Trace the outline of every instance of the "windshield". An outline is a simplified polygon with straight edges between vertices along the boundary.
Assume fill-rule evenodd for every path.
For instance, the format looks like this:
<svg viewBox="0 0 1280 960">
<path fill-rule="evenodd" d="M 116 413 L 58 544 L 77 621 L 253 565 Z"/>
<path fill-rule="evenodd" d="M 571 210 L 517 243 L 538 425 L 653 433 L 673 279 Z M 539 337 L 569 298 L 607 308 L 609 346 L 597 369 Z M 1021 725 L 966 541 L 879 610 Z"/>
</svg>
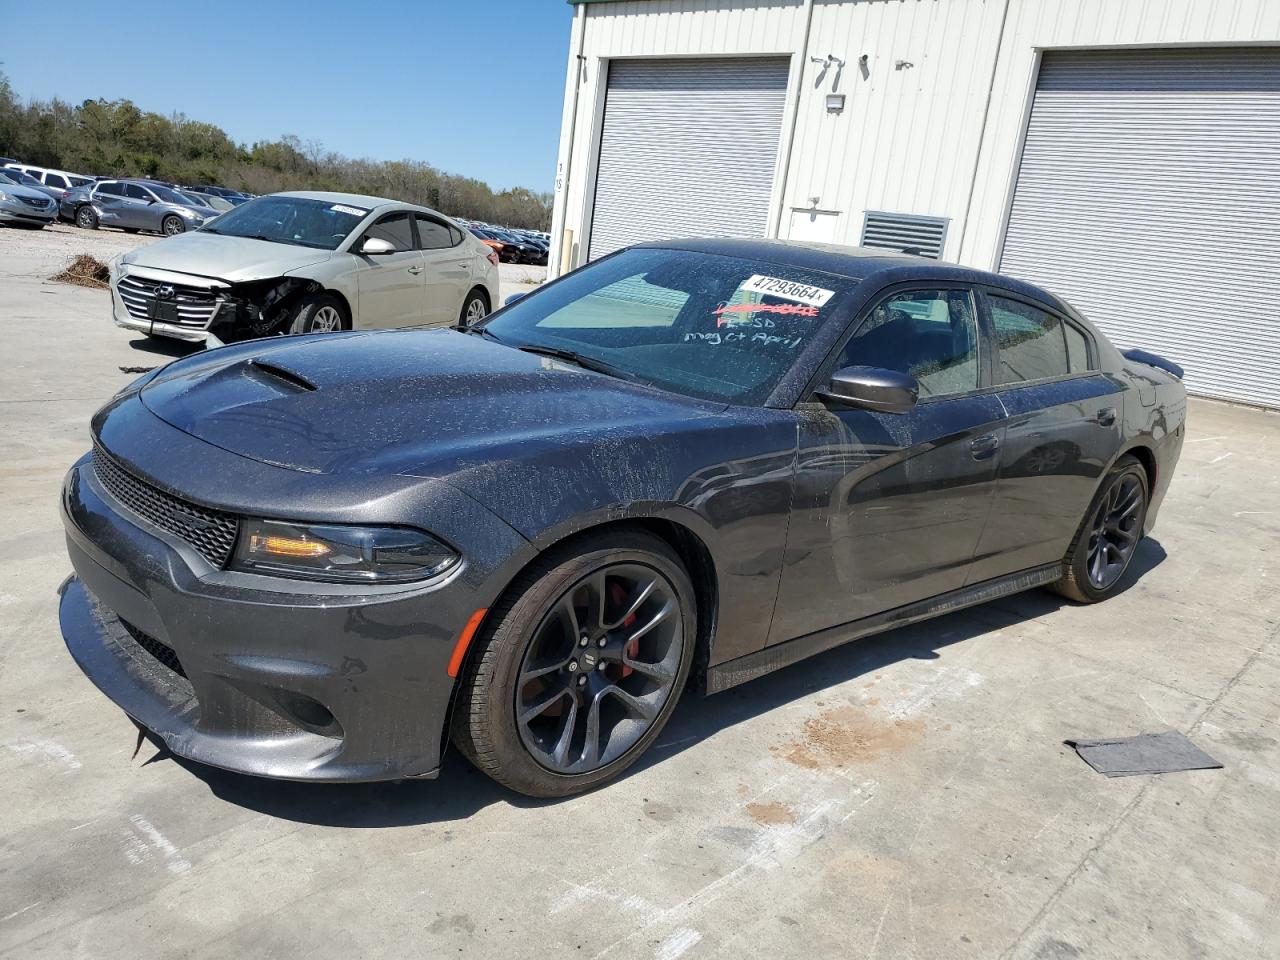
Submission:
<svg viewBox="0 0 1280 960">
<path fill-rule="evenodd" d="M 13 185 L 20 185 L 20 182 L 5 171 L 0 171 L 0 182 L 7 183 Z"/>
<path fill-rule="evenodd" d="M 202 207 L 208 207 L 211 205 L 202 198 L 194 194 L 184 191 L 180 191 L 180 195 L 187 204 Z"/>
<path fill-rule="evenodd" d="M 331 250 L 336 249 L 368 213 L 367 209 L 329 201 L 276 195 L 257 198 L 243 203 L 221 215 L 213 225 L 202 229 L 206 232 L 259 239 Z"/>
<path fill-rule="evenodd" d="M 164 186 L 153 184 L 146 184 L 145 187 L 157 197 L 162 202 L 184 205 L 190 205 L 188 201 L 176 191 L 170 188 Z"/>
<path fill-rule="evenodd" d="M 743 404 L 763 404 L 793 363 L 810 336 L 835 313 L 841 299 L 857 280 L 759 261 L 677 250 L 644 248 L 629 250 L 589 266 L 505 308 L 479 329 L 509 345 L 571 352 L 662 389 L 702 399 Z"/>
</svg>

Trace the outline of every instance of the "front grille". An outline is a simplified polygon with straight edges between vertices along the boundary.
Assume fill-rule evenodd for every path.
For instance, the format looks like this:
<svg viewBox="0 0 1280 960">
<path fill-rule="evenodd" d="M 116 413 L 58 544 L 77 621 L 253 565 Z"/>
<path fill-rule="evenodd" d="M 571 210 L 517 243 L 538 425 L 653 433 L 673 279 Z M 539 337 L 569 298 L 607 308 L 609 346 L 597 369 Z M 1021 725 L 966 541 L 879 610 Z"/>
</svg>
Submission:
<svg viewBox="0 0 1280 960">
<path fill-rule="evenodd" d="M 151 636 L 125 620 L 121 619 L 121 624 L 139 647 L 172 672 L 185 679 L 187 675 L 176 653 L 173 649 L 156 638 Z"/>
<path fill-rule="evenodd" d="M 148 522 L 180 538 L 189 544 L 214 566 L 220 568 L 225 566 L 234 548 L 238 532 L 238 519 L 235 515 L 203 507 L 167 493 L 136 477 L 121 467 L 95 442 L 92 457 L 94 472 L 100 484 L 121 504 Z"/>
<path fill-rule="evenodd" d="M 46 208 L 53 202 L 49 199 L 44 199 L 22 196 L 21 195 L 20 200 L 30 206 L 42 209 Z"/>
<path fill-rule="evenodd" d="M 218 308 L 219 302 L 216 292 L 207 288 L 166 282 L 133 275 L 128 275 L 120 278 L 117 287 L 122 300 L 132 317 L 139 320 L 150 320 L 148 305 L 159 298 L 174 304 L 176 311 L 176 322 L 181 325 L 201 329 L 207 328 Z"/>
</svg>

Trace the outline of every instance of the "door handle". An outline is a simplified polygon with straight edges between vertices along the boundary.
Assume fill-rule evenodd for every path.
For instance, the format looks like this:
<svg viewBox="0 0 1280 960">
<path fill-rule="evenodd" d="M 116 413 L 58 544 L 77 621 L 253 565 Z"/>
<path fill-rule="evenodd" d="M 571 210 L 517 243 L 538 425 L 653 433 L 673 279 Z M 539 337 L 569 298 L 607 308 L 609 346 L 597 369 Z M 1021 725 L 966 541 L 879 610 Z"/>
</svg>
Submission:
<svg viewBox="0 0 1280 960">
<path fill-rule="evenodd" d="M 997 452 L 1000 442 L 998 437 L 992 433 L 975 439 L 970 443 L 971 454 L 974 460 L 985 460 L 991 458 Z"/>
<path fill-rule="evenodd" d="M 407 268 L 407 272 L 414 275 L 418 275 L 422 272 L 423 268 L 418 266 L 411 266 Z"/>
<path fill-rule="evenodd" d="M 1100 409 L 1091 421 L 1101 426 L 1108 427 L 1115 424 L 1117 417 L 1117 413 L 1116 408 L 1108 408 Z"/>
</svg>

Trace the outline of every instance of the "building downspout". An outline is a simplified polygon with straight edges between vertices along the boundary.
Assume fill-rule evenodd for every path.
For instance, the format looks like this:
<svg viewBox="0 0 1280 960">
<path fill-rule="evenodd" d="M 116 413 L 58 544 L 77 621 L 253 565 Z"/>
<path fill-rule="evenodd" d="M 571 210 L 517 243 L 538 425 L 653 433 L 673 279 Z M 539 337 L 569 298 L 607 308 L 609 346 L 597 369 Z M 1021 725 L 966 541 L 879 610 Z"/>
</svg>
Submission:
<svg viewBox="0 0 1280 960">
<path fill-rule="evenodd" d="M 1005 0 L 993 63 L 982 120 L 971 180 L 956 258 L 959 263 L 964 254 L 964 244 L 968 231 L 972 207 L 988 122 L 991 103 L 999 61 L 1003 53 L 1003 40 L 1011 0 Z M 998 263 L 990 268 L 998 269 Z"/>
<path fill-rule="evenodd" d="M 572 87 L 569 93 L 568 124 L 568 136 L 561 139 L 566 148 L 558 162 L 556 182 L 557 187 L 553 212 L 552 237 L 556 244 L 555 257 L 549 266 L 548 277 L 558 276 L 573 266 L 573 232 L 565 229 L 571 182 L 570 178 L 578 117 L 579 92 L 582 82 L 587 4 L 578 4 L 575 9 L 574 34 L 570 52 Z"/>
<path fill-rule="evenodd" d="M 804 0 L 804 11 L 805 23 L 802 44 L 799 52 L 800 65 L 787 138 L 782 145 L 781 170 L 781 183 L 778 195 L 778 206 L 773 218 L 771 236 L 776 239 L 779 235 L 782 216 L 787 204 L 787 192 L 789 185 L 789 173 L 794 139 L 797 127 L 801 98 L 804 91 L 804 75 L 806 67 L 815 0 Z"/>
</svg>

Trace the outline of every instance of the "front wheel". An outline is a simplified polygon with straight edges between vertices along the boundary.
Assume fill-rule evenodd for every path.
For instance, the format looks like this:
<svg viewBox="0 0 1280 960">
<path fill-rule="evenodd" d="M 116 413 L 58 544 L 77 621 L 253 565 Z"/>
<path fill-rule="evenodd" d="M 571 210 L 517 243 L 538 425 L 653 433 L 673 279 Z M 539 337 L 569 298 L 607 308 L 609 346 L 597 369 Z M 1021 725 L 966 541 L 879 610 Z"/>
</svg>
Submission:
<svg viewBox="0 0 1280 960">
<path fill-rule="evenodd" d="M 74 218 L 75 224 L 82 229 L 93 230 L 98 229 L 100 221 L 98 216 L 93 208 L 87 205 L 79 208 L 76 212 Z"/>
<path fill-rule="evenodd" d="M 1148 477 L 1142 463 L 1126 454 L 1118 460 L 1101 485 L 1063 562 L 1063 578 L 1051 585 L 1051 589 L 1077 602 L 1092 603 L 1105 599 L 1115 593 L 1123 575 L 1128 568 L 1142 538 L 1149 497 Z"/>
<path fill-rule="evenodd" d="M 590 537 L 551 551 L 518 579 L 491 612 L 472 654 L 473 665 L 461 681 L 452 739 L 477 768 L 509 788 L 532 797 L 562 797 L 585 791 L 616 777 L 638 759 L 660 733 L 673 710 L 690 671 L 696 639 L 696 603 L 691 580 L 679 558 L 664 541 L 638 530 Z"/>
<path fill-rule="evenodd" d="M 459 319 L 459 327 L 464 330 L 481 320 L 489 313 L 486 296 L 478 290 L 473 290 L 468 295 L 461 309 Z"/>
<path fill-rule="evenodd" d="M 295 308 L 289 329 L 291 334 L 315 334 L 337 332 L 351 327 L 344 305 L 335 297 L 329 294 L 320 293 L 305 297 Z"/>
<path fill-rule="evenodd" d="M 161 224 L 162 232 L 165 236 L 173 236 L 185 232 L 186 226 L 181 217 L 174 215 L 164 217 Z"/>
</svg>

